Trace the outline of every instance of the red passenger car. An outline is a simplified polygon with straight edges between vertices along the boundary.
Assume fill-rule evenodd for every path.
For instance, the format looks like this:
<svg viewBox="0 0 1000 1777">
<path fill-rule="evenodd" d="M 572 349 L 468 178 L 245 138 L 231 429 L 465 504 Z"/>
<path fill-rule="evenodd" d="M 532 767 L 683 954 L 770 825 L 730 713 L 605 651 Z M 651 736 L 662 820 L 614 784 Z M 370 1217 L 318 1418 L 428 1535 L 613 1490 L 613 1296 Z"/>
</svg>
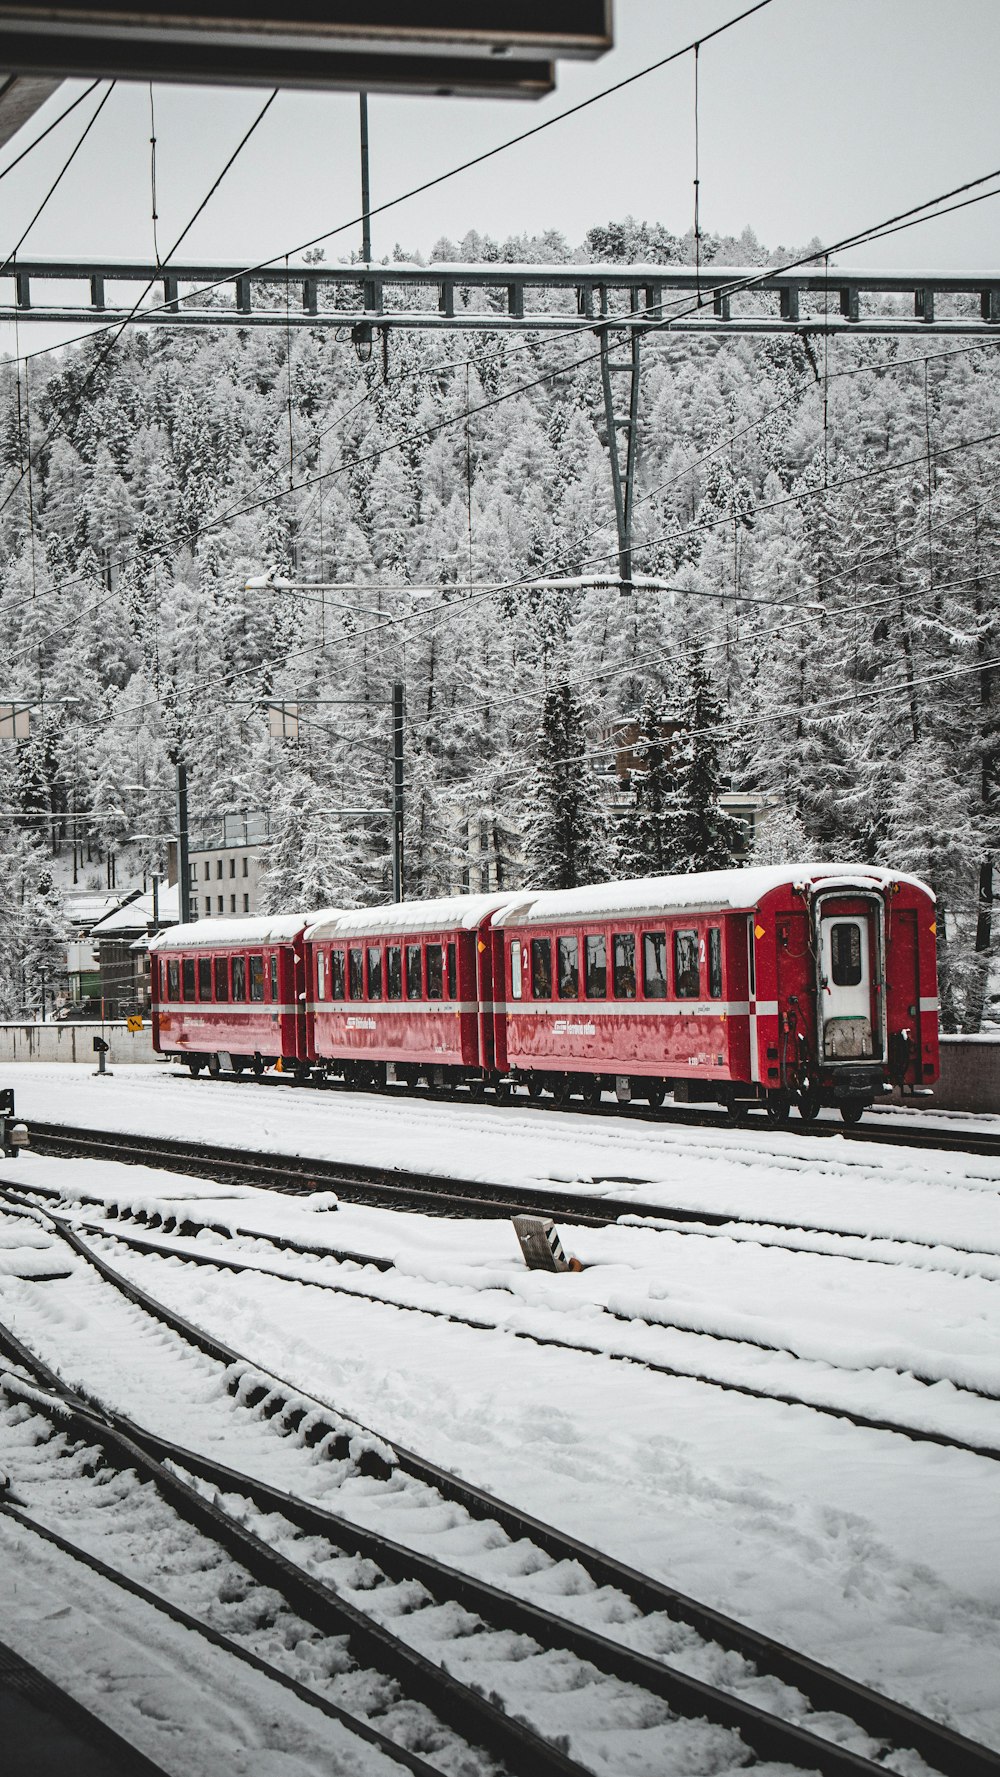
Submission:
<svg viewBox="0 0 1000 1777">
<path fill-rule="evenodd" d="M 307 1045 L 309 1058 L 353 1085 L 381 1084 L 388 1078 L 413 1084 L 422 1077 L 435 1084 L 466 1082 L 476 1090 L 495 1077 L 491 917 L 511 896 L 479 895 L 398 904 L 325 916 L 307 930 L 308 1005 Z"/>
<path fill-rule="evenodd" d="M 893 1084 L 923 1092 L 939 1074 L 934 898 L 922 883 L 897 873 L 855 865 L 793 865 L 651 879 L 513 898 L 494 919 L 494 970 L 507 1002 L 496 1009 L 496 1063 L 533 1089 L 598 1098 L 604 1085 L 658 1104 L 669 1089 L 679 1101 L 721 1101 L 734 1114 L 761 1100 L 774 1120 L 784 1120 L 793 1104 L 809 1119 L 824 1105 L 836 1105 L 849 1123 Z"/>
<path fill-rule="evenodd" d="M 306 915 L 289 915 L 239 920 L 211 919 L 175 926 L 150 941 L 154 1048 L 162 1053 L 185 1061 L 194 1076 L 205 1066 L 213 1076 L 229 1065 L 238 1073 L 249 1067 L 259 1074 L 279 1058 L 300 1068 L 304 1063 L 306 1010 L 303 941 Z"/>
</svg>

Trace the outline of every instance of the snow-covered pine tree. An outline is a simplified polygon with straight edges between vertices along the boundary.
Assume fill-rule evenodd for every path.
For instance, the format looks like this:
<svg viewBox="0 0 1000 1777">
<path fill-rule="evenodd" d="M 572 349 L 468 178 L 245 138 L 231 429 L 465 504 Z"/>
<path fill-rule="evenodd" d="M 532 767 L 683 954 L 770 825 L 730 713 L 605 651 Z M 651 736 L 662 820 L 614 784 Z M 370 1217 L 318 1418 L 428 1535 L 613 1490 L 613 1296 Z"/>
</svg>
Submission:
<svg viewBox="0 0 1000 1777">
<path fill-rule="evenodd" d="M 538 755 L 525 832 L 525 878 L 531 886 L 541 889 L 570 888 L 602 880 L 608 864 L 607 819 L 603 792 L 587 755 L 589 742 L 586 721 L 580 701 L 568 681 L 561 677 L 545 691 L 538 734 Z"/>
<path fill-rule="evenodd" d="M 0 930 L 4 936 L 0 948 L 0 1017 L 15 1018 L 33 1012 L 41 1001 L 43 969 L 51 982 L 63 958 L 64 937 L 50 866 L 43 844 L 34 834 L 6 819 L 0 828 Z"/>
<path fill-rule="evenodd" d="M 307 912 L 330 906 L 350 907 L 356 904 L 356 868 L 338 816 L 328 813 L 331 792 L 315 782 L 297 765 L 282 772 L 277 782 L 266 861 L 260 877 L 260 902 L 264 913 Z"/>
<path fill-rule="evenodd" d="M 666 874 L 674 871 L 678 859 L 680 812 L 673 747 L 669 734 L 672 724 L 661 699 L 652 691 L 645 696 L 638 720 L 638 736 L 632 750 L 643 768 L 632 773 L 633 804 L 621 812 L 616 825 L 616 866 L 627 878 Z"/>
<path fill-rule="evenodd" d="M 676 758 L 676 869 L 685 873 L 734 867 L 738 862 L 738 849 L 741 835 L 738 823 L 720 807 L 719 796 L 723 787 L 721 721 L 722 709 L 707 672 L 700 647 L 696 645 L 690 651 Z"/>
</svg>

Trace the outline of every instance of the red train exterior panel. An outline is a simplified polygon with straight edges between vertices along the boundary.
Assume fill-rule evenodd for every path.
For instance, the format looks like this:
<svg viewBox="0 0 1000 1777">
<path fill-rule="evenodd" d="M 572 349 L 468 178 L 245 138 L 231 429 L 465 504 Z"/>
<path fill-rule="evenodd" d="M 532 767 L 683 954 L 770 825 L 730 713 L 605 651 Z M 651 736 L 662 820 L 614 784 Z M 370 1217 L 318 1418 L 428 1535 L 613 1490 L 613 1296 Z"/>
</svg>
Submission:
<svg viewBox="0 0 1000 1777">
<path fill-rule="evenodd" d="M 305 915 L 241 920 L 214 919 L 178 926 L 160 934 L 150 942 L 154 1048 L 163 1054 L 176 1055 L 198 1066 L 220 1055 L 233 1056 L 241 1065 L 281 1058 L 299 1061 L 305 1053 L 304 949 Z"/>
</svg>

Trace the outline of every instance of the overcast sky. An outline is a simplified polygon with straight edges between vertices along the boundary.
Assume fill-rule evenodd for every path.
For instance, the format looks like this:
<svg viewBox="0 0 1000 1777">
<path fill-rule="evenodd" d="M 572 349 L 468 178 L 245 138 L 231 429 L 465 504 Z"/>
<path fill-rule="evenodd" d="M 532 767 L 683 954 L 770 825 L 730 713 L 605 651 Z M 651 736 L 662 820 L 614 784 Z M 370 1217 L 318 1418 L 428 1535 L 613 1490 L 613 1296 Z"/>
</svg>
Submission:
<svg viewBox="0 0 1000 1777">
<path fill-rule="evenodd" d="M 1000 3 L 991 0 L 773 0 L 767 9 L 703 48 L 700 59 L 701 218 L 704 229 L 737 234 L 749 223 L 768 247 L 834 240 L 1000 165 L 996 88 L 1000 59 Z M 555 227 L 577 244 L 591 224 L 632 213 L 683 234 L 693 219 L 693 69 L 690 55 L 523 145 L 373 220 L 374 254 L 391 254 L 395 244 L 427 254 L 438 237 L 477 228 L 498 238 Z M 354 95 L 282 94 L 185 243 L 182 259 L 248 263 L 290 251 L 358 214 L 358 103 Z M 615 51 L 592 63 L 561 63 L 555 95 L 543 101 L 462 101 L 374 96 L 370 102 L 373 203 L 383 202 L 651 63 L 742 10 L 738 0 L 615 0 Z M 63 182 L 21 249 L 21 257 L 144 258 L 151 256 L 148 88 L 121 84 L 115 91 Z M 258 90 L 167 87 L 155 88 L 160 252 L 165 252 L 203 197 L 263 100 Z M 1000 197 L 890 239 L 855 256 L 858 264 L 997 269 L 1000 264 Z M 84 124 L 96 93 L 0 186 L 0 262 L 15 244 Z M 0 154 L 0 170 L 81 87 L 67 85 Z M 360 229 L 353 227 L 326 246 L 329 261 L 360 247 Z M 21 348 L 51 342 L 51 329 L 21 329 Z"/>
</svg>

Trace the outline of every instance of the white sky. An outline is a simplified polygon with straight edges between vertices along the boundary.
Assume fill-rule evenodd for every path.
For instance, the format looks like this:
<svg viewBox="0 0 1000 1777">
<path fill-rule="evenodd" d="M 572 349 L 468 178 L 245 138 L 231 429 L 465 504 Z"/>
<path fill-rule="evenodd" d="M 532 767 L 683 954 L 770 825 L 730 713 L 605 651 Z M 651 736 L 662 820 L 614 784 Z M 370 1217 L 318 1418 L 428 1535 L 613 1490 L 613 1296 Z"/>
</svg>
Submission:
<svg viewBox="0 0 1000 1777">
<path fill-rule="evenodd" d="M 701 50 L 701 216 L 704 229 L 739 233 L 748 222 L 767 246 L 833 240 L 1000 165 L 996 80 L 1000 57 L 1000 5 L 990 0 L 774 0 L 769 8 Z M 690 56 L 521 146 L 374 220 L 374 254 L 390 254 L 395 243 L 427 253 L 442 233 L 457 239 L 471 226 L 496 237 L 557 227 L 575 244 L 591 224 L 632 213 L 683 234 L 693 218 L 693 72 Z M 358 105 L 354 95 L 282 94 L 184 246 L 182 259 L 247 263 L 284 253 L 358 214 Z M 740 0 L 615 0 L 616 50 L 594 63 L 561 63 L 556 94 L 541 103 L 374 97 L 370 100 L 373 204 L 386 200 L 662 57 L 741 10 Z M 118 86 L 67 176 L 21 250 L 22 257 L 150 258 L 149 90 Z M 160 248 L 164 253 L 199 203 L 263 100 L 259 91 L 166 87 L 155 88 Z M 855 257 L 864 264 L 995 269 L 1000 265 L 1000 197 L 878 244 Z M 95 101 L 91 98 L 0 186 L 0 262 L 9 253 L 76 138 Z M 80 87 L 67 85 L 0 155 L 2 169 Z M 327 246 L 328 261 L 360 248 L 360 229 L 355 227 Z M 52 342 L 52 329 L 21 327 L 21 350 Z"/>
</svg>

